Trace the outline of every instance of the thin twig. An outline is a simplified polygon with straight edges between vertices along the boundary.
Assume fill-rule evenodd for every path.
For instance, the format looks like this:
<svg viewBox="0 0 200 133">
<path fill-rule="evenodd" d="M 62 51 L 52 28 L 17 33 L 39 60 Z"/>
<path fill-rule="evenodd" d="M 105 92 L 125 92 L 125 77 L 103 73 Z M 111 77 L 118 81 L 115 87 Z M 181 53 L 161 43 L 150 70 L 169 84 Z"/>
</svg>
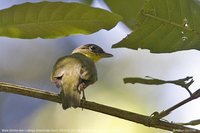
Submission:
<svg viewBox="0 0 200 133">
<path fill-rule="evenodd" d="M 183 123 L 177 123 L 175 124 L 184 125 L 192 125 L 193 126 L 200 125 L 200 119 L 196 119 L 198 120 L 193 120 L 189 122 Z"/>
<path fill-rule="evenodd" d="M 145 76 L 149 79 L 134 77 L 128 78 L 124 78 L 124 83 L 131 83 L 133 84 L 138 83 L 152 85 L 159 85 L 169 83 L 177 85 L 182 87 L 186 89 L 190 95 L 191 97 L 192 93 L 189 89 L 189 86 L 194 82 L 193 77 L 191 77 L 189 76 L 181 79 L 175 80 L 163 80 L 155 78 L 149 77 L 151 76 Z"/>
<path fill-rule="evenodd" d="M 185 104 L 200 97 L 200 89 L 198 89 L 198 90 L 194 92 L 191 96 L 180 102 L 169 108 L 168 109 L 161 112 L 160 113 L 156 112 L 153 113 L 153 117 L 156 118 L 160 119 L 166 116 L 176 109 Z"/>
<path fill-rule="evenodd" d="M 152 117 L 147 116 L 131 112 L 108 106 L 100 104 L 93 102 L 87 101 L 83 101 L 85 102 L 81 102 L 80 108 L 83 108 L 94 111 L 109 115 L 117 117 L 123 119 L 142 124 L 149 127 L 153 127 L 166 130 L 172 131 L 187 132 L 185 131 L 196 132 L 200 132 L 200 130 L 195 129 L 172 123 L 152 118 Z M 57 94 L 51 92 L 43 91 L 38 89 L 30 88 L 13 84 L 0 82 L 0 92 L 5 92 L 22 95 L 36 98 L 50 101 L 54 102 L 61 103 L 61 97 Z"/>
</svg>

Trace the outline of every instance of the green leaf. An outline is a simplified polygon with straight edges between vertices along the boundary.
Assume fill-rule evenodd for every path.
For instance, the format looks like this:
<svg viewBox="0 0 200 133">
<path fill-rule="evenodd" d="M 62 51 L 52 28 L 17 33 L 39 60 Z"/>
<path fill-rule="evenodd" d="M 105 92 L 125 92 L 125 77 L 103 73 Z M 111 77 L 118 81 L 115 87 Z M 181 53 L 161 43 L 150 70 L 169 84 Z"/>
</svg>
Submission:
<svg viewBox="0 0 200 133">
<path fill-rule="evenodd" d="M 25 3 L 20 5 L 16 5 L 11 7 L 7 9 L 0 10 L 0 36 L 4 36 L 16 38 L 35 38 L 39 37 L 44 38 L 53 38 L 67 36 L 71 34 L 77 34 L 81 33 L 84 34 L 89 34 L 97 31 L 101 29 L 105 29 L 109 30 L 110 29 L 117 24 L 117 22 L 122 18 L 118 15 L 102 9 L 90 7 L 90 6 L 78 3 L 51 2 L 47 2 L 33 3 Z"/>
<path fill-rule="evenodd" d="M 86 4 L 91 5 L 93 1 L 94 0 L 82 0 L 80 1 Z"/>
<path fill-rule="evenodd" d="M 181 50 L 196 49 L 200 50 L 200 6 L 197 1 L 189 0 L 151 0 L 145 4 L 144 9 L 140 13 L 137 18 L 140 23 L 140 26 L 134 32 L 127 36 L 127 37 L 117 44 L 113 45 L 114 48 L 119 47 L 125 47 L 133 49 L 143 48 L 146 49 L 150 49 L 151 52 L 160 53 L 180 51 Z"/>
<path fill-rule="evenodd" d="M 129 28 L 134 29 L 135 25 L 136 27 L 137 22 L 136 17 L 137 15 L 140 11 L 144 5 L 145 1 L 146 0 L 124 0 L 126 1 L 122 0 L 104 0 L 109 7 L 110 7 L 112 11 L 122 16 L 123 16 L 123 21 Z"/>
</svg>

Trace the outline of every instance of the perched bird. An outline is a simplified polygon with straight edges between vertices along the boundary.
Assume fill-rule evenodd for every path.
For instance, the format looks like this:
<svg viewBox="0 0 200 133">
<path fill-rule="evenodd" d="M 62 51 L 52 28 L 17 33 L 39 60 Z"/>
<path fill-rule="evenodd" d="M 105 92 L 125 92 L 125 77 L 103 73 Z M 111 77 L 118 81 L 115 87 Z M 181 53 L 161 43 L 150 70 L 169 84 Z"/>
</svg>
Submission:
<svg viewBox="0 0 200 133">
<path fill-rule="evenodd" d="M 96 67 L 94 62 L 95 62 L 102 58 L 112 57 L 114 55 L 104 52 L 102 48 L 94 44 L 87 44 L 77 48 L 73 51 L 71 55 L 69 55 L 59 58 L 55 65 L 54 66 L 53 71 L 51 75 L 51 81 L 55 83 L 58 88 L 61 88 L 61 92 L 60 92 L 62 100 L 62 105 L 63 109 L 66 109 L 71 107 L 76 108 L 80 105 L 80 96 L 82 91 L 82 99 L 85 99 L 85 95 L 84 90 L 88 85 L 92 84 L 97 81 L 97 72 Z"/>
</svg>

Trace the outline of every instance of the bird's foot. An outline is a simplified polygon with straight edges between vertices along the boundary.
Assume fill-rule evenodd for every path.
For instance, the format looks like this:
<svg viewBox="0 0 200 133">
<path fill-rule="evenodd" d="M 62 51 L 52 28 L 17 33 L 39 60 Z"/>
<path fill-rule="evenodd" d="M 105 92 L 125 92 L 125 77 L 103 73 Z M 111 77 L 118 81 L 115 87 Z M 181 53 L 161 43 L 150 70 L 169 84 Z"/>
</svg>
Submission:
<svg viewBox="0 0 200 133">
<path fill-rule="evenodd" d="M 82 97 L 81 101 L 82 103 L 82 109 L 83 111 L 83 107 L 85 103 L 86 99 L 85 95 L 84 90 L 81 90 L 83 94 Z"/>
<path fill-rule="evenodd" d="M 86 100 L 86 99 L 85 95 L 84 90 L 87 86 L 86 85 L 83 81 L 79 86 L 78 90 L 81 94 L 82 91 L 82 99 L 80 100 Z"/>
<path fill-rule="evenodd" d="M 83 90 L 88 86 L 84 83 L 86 82 L 83 82 L 79 84 L 79 90 L 81 91 Z"/>
</svg>

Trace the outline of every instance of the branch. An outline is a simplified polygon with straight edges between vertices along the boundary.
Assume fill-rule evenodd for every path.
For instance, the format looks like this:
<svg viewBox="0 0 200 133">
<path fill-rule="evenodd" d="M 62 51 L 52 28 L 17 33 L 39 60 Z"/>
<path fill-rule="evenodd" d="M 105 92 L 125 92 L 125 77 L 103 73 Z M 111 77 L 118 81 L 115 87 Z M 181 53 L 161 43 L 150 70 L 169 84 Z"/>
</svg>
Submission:
<svg viewBox="0 0 200 133">
<path fill-rule="evenodd" d="M 81 103 L 80 108 L 84 108 L 90 110 L 113 116 L 130 121 L 145 125 L 145 126 L 158 128 L 171 131 L 186 132 L 190 131 L 191 132 L 200 132 L 200 130 L 195 129 L 187 127 L 173 123 L 168 122 L 161 120 L 152 118 L 152 117 L 139 114 L 127 111 L 112 107 L 100 104 L 94 102 L 86 101 L 81 101 Z M 0 82 L 0 92 L 5 92 L 22 95 L 36 98 L 50 101 L 54 102 L 61 103 L 61 97 L 57 94 L 51 92 L 43 91 L 38 89 L 30 88 L 13 84 Z"/>
<path fill-rule="evenodd" d="M 196 119 L 198 120 L 193 120 L 189 122 L 185 123 L 177 123 L 175 124 L 186 125 L 192 125 L 193 126 L 200 125 L 200 119 Z"/>
<path fill-rule="evenodd" d="M 187 103 L 200 97 L 200 89 L 198 89 L 198 90 L 194 92 L 191 96 L 178 103 L 171 107 L 166 110 L 163 111 L 159 113 L 157 112 L 155 112 L 151 115 L 155 118 L 160 119 L 166 116 L 176 109 Z"/>
<path fill-rule="evenodd" d="M 143 84 L 156 85 L 164 84 L 169 83 L 177 85 L 182 87 L 186 89 L 191 96 L 192 94 L 190 90 L 189 91 L 189 86 L 194 82 L 193 77 L 189 77 L 188 75 L 188 77 L 176 80 L 169 80 L 167 81 L 154 78 L 147 76 L 146 77 L 151 79 L 137 78 L 138 77 L 130 78 L 124 78 L 124 83 L 133 83 L 131 84 L 139 83 Z"/>
</svg>

